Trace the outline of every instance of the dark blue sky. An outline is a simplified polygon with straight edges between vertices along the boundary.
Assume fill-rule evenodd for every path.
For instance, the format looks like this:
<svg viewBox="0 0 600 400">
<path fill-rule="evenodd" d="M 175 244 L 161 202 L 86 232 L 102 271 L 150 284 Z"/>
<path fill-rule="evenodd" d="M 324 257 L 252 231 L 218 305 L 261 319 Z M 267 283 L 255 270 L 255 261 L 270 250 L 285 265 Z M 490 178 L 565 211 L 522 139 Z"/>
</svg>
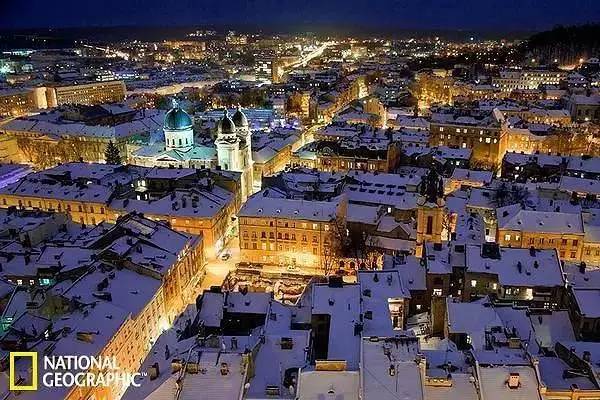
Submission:
<svg viewBox="0 0 600 400">
<path fill-rule="evenodd" d="M 214 24 L 219 25 L 246 25 L 270 27 L 274 24 L 279 27 L 316 24 L 322 26 L 327 25 L 352 26 L 374 29 L 381 28 L 416 29 L 514 30 L 543 30 L 559 24 L 567 25 L 589 22 L 600 22 L 600 0 L 353 0 L 230 0 L 226 1 L 184 0 L 0 0 L 0 29 L 55 27 L 114 26 L 118 25 L 161 26 Z"/>
</svg>

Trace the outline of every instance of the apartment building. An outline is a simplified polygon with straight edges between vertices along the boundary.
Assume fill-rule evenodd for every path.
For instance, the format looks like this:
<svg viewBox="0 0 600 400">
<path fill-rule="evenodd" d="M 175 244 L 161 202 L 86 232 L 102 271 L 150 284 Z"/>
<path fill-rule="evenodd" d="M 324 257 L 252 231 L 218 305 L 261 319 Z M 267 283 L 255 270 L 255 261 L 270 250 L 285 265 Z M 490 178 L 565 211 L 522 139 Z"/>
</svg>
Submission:
<svg viewBox="0 0 600 400">
<path fill-rule="evenodd" d="M 584 240 L 584 233 L 581 215 L 561 212 L 553 212 L 524 210 L 520 205 L 516 204 L 496 209 L 498 224 L 496 239 L 501 246 L 521 248 L 550 249 L 556 249 L 561 260 L 576 261 L 581 259 Z"/>
<path fill-rule="evenodd" d="M 339 243 L 346 230 L 345 223 L 347 200 L 343 195 L 326 201 L 309 201 L 287 198 L 278 189 L 270 188 L 251 196 L 239 211 L 240 248 L 242 261 L 252 263 L 300 266 L 317 270 L 328 267 Z"/>
<path fill-rule="evenodd" d="M 167 221 L 175 230 L 203 236 L 207 254 L 213 257 L 219 252 L 232 228 L 231 218 L 240 207 L 240 181 L 238 172 L 167 168 L 152 168 L 81 163 L 69 163 L 30 175 L 19 181 L 0 189 L 0 208 L 14 207 L 21 209 L 64 212 L 74 221 L 83 225 L 95 225 L 103 221 L 114 222 L 119 216 L 133 212 L 142 212 L 149 219 Z M 168 186 L 161 185 L 166 181 L 170 182 Z"/>
<path fill-rule="evenodd" d="M 506 123 L 503 115 L 499 110 L 495 109 L 490 112 L 479 113 L 474 111 L 440 112 L 433 114 L 430 125 L 430 134 L 429 143 L 431 147 L 440 146 L 446 146 L 456 148 L 472 149 L 472 158 L 473 162 L 491 166 L 498 165 L 501 161 L 507 147 Z"/>
</svg>

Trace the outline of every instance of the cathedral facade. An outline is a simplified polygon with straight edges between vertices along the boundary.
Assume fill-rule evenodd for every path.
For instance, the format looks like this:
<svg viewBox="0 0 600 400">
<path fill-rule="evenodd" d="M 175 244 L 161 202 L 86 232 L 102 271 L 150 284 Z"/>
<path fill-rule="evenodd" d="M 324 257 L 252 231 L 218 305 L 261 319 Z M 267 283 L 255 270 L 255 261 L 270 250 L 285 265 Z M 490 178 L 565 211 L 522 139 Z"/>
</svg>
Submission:
<svg viewBox="0 0 600 400">
<path fill-rule="evenodd" d="M 164 142 L 160 141 L 156 143 L 143 146 L 130 153 L 129 160 L 131 164 L 149 167 L 214 168 L 242 173 L 242 198 L 243 202 L 252 193 L 253 173 L 251 141 L 251 133 L 247 118 L 240 108 L 230 117 L 227 110 L 217 124 L 214 139 L 200 143 L 196 143 L 193 130 L 193 121 L 187 112 L 174 103 L 172 108 L 166 113 L 163 126 Z"/>
</svg>

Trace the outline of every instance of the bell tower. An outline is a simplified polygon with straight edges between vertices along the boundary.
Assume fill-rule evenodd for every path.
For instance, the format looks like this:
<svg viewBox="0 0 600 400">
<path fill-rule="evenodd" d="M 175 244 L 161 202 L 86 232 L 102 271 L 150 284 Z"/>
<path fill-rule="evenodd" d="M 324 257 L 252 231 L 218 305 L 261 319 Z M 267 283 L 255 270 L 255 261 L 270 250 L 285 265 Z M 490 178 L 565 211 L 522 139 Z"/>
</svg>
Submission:
<svg viewBox="0 0 600 400">
<path fill-rule="evenodd" d="M 218 165 L 224 170 L 240 171 L 240 157 L 239 152 L 240 141 L 237 134 L 235 124 L 229 116 L 227 110 L 225 110 L 224 115 L 217 127 L 217 136 L 215 143 L 217 150 Z"/>
<path fill-rule="evenodd" d="M 443 181 L 436 171 L 431 169 L 428 175 L 422 180 L 420 191 L 421 196 L 417 203 L 417 220 L 416 251 L 419 258 L 422 254 L 422 249 L 425 242 L 442 243 L 442 233 L 444 224 L 445 210 L 445 202 L 443 198 Z"/>
</svg>

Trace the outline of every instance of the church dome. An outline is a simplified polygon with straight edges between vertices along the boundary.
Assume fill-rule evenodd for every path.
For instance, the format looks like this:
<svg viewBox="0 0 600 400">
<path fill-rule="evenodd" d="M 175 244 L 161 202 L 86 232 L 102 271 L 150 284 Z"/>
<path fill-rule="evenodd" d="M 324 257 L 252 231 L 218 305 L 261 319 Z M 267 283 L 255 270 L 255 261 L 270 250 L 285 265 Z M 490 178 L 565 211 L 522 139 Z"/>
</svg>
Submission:
<svg viewBox="0 0 600 400">
<path fill-rule="evenodd" d="M 246 115 L 242 112 L 240 108 L 239 107 L 232 117 L 232 121 L 233 121 L 236 127 L 247 127 L 248 125 L 248 121 Z"/>
<path fill-rule="evenodd" d="M 234 122 L 229 116 L 227 110 L 224 110 L 224 115 L 219 124 L 220 131 L 224 133 L 231 133 L 235 131 L 236 127 L 235 123 Z"/>
<path fill-rule="evenodd" d="M 191 117 L 182 109 L 176 104 L 173 108 L 166 113 L 164 121 L 164 128 L 170 130 L 184 130 L 192 128 L 193 124 Z"/>
</svg>

